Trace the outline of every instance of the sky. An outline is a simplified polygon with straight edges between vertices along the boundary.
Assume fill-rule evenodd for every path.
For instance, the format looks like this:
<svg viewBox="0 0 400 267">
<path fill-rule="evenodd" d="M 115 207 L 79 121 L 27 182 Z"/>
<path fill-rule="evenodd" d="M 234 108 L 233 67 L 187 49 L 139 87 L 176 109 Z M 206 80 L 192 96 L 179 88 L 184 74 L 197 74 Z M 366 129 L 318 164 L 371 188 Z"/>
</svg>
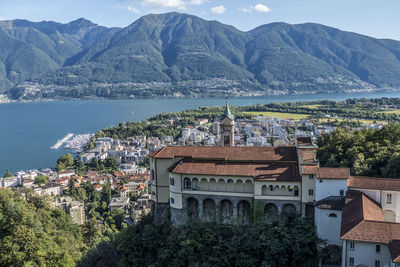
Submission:
<svg viewBox="0 0 400 267">
<path fill-rule="evenodd" d="M 0 0 L 0 20 L 23 19 L 34 21 L 50 20 L 65 23 L 82 17 L 88 19 L 97 24 L 109 27 L 125 27 L 144 15 L 151 13 L 163 13 L 173 11 L 192 14 L 208 20 L 215 20 L 234 26 L 240 30 L 247 31 L 264 24 L 275 22 L 285 22 L 293 24 L 311 22 L 318 23 L 349 31 L 367 35 L 378 38 L 387 38 L 400 40 L 400 0 Z"/>
</svg>

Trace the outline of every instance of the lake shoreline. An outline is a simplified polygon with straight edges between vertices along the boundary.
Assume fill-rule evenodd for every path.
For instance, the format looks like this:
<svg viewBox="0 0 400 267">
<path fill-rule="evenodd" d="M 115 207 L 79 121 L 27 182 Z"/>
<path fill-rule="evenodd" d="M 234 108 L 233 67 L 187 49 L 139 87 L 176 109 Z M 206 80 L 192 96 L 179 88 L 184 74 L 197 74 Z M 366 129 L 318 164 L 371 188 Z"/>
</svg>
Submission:
<svg viewBox="0 0 400 267">
<path fill-rule="evenodd" d="M 43 98 L 27 100 L 16 100 L 7 98 L 2 100 L 0 98 L 0 104 L 21 103 L 38 103 L 53 102 L 76 101 L 101 101 L 105 100 L 109 101 L 126 100 L 132 100 L 165 99 L 217 99 L 225 97 L 219 95 L 209 96 L 174 96 L 170 96 L 138 97 L 114 98 L 99 97 L 77 98 Z M 231 99 L 240 98 L 272 97 L 273 96 L 295 96 L 312 95 L 327 94 L 331 95 L 345 93 L 345 94 L 362 93 L 378 93 L 376 92 L 385 93 L 400 92 L 400 88 L 368 88 L 366 89 L 348 89 L 341 91 L 329 91 L 325 92 L 313 91 L 304 91 L 290 93 L 270 94 L 239 95 L 227 96 Z"/>
</svg>

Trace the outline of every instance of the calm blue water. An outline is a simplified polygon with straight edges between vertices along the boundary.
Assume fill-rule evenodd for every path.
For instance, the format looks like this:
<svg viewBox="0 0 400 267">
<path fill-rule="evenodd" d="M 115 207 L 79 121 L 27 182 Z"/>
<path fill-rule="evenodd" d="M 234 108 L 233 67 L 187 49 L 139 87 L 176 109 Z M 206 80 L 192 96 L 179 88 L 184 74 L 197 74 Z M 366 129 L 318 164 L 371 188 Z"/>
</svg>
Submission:
<svg viewBox="0 0 400 267">
<path fill-rule="evenodd" d="M 4 174 L 6 167 L 13 172 L 35 168 L 55 167 L 57 158 L 68 151 L 63 149 L 50 150 L 51 146 L 55 144 L 57 140 L 63 137 L 70 132 L 75 134 L 93 132 L 111 125 L 116 125 L 121 121 L 131 121 L 142 120 L 162 112 L 175 112 L 202 106 L 224 105 L 225 101 L 223 98 L 203 98 L 199 99 L 150 99 L 116 100 L 78 101 L 19 103 L 0 104 L 0 177 Z M 261 104 L 275 102 L 305 101 L 321 99 L 338 100 L 367 97 L 371 98 L 384 97 L 400 97 L 400 92 L 391 92 L 389 93 L 324 94 L 292 96 L 246 97 L 230 99 L 230 104 L 239 105 Z"/>
</svg>

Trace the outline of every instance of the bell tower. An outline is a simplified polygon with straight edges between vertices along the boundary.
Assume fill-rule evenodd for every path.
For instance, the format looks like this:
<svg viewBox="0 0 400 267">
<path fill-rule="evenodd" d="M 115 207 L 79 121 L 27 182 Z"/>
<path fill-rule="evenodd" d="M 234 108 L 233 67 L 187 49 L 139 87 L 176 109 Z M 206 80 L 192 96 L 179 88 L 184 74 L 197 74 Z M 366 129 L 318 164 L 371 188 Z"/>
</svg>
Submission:
<svg viewBox="0 0 400 267">
<path fill-rule="evenodd" d="M 234 146 L 234 116 L 231 114 L 228 103 L 228 98 L 226 98 L 226 104 L 224 114 L 220 116 L 221 139 L 220 144 L 222 146 Z"/>
</svg>

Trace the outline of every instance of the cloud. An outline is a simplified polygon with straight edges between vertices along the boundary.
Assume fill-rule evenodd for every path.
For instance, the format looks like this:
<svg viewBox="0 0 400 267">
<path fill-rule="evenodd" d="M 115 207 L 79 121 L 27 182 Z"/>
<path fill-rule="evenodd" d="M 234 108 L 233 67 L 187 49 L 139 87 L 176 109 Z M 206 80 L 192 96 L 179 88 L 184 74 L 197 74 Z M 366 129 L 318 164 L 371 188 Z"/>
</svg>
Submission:
<svg viewBox="0 0 400 267">
<path fill-rule="evenodd" d="M 152 8 L 176 8 L 180 10 L 184 10 L 190 5 L 199 5 L 203 4 L 209 0 L 129 0 L 129 2 L 137 3 L 143 5 L 141 6 L 146 6 Z"/>
<path fill-rule="evenodd" d="M 211 12 L 215 14 L 223 14 L 226 10 L 226 8 L 222 5 L 214 7 L 211 8 Z"/>
<path fill-rule="evenodd" d="M 129 6 L 128 7 L 127 9 L 131 12 L 136 13 L 134 14 L 138 14 L 141 12 L 139 10 L 133 7 Z"/>
<path fill-rule="evenodd" d="M 190 0 L 189 3 L 193 5 L 201 5 L 207 2 L 210 2 L 207 0 Z"/>
<path fill-rule="evenodd" d="M 241 11 L 245 13 L 259 12 L 263 13 L 267 13 L 271 11 L 271 9 L 265 5 L 263 4 L 258 4 L 254 6 L 245 7 L 241 8 Z"/>
<path fill-rule="evenodd" d="M 259 12 L 267 13 L 271 11 L 271 9 L 265 5 L 261 4 L 258 4 L 253 7 L 254 11 Z"/>
</svg>

